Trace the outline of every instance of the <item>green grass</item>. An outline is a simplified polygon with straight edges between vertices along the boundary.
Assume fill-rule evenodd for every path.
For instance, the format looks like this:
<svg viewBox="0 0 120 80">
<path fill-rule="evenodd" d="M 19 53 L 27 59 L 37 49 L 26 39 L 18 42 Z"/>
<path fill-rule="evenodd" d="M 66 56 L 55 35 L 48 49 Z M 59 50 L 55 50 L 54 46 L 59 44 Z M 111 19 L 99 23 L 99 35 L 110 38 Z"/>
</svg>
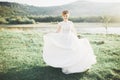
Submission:
<svg viewBox="0 0 120 80">
<path fill-rule="evenodd" d="M 0 31 L 0 80 L 120 80 L 120 35 L 111 34 L 107 35 L 107 39 L 106 36 L 103 34 L 80 34 L 83 36 L 89 39 L 92 46 L 97 57 L 97 64 L 93 65 L 91 69 L 88 72 L 78 73 L 66 75 L 62 73 L 60 68 L 54 68 L 46 65 L 43 60 L 42 56 L 43 42 L 43 33 L 33 32 L 16 32 L 10 31 L 4 30 L 6 31 Z"/>
</svg>

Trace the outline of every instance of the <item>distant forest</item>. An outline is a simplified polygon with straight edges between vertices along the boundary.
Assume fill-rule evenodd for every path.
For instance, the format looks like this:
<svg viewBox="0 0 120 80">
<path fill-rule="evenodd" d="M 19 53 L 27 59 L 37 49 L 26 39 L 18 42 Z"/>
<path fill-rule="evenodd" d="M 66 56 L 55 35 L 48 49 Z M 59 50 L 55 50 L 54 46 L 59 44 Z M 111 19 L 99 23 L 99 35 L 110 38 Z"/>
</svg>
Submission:
<svg viewBox="0 0 120 80">
<path fill-rule="evenodd" d="M 15 16 L 13 17 L 0 17 L 0 24 L 33 24 L 41 22 L 58 22 L 62 21 L 62 17 L 60 16 Z M 103 20 L 104 19 L 100 16 L 96 17 L 71 17 L 68 19 L 74 22 L 89 22 L 87 23 L 93 22 L 91 23 L 100 22 L 100 24 Z M 118 22 L 114 20 L 117 20 L 113 18 L 109 21 L 112 23 L 113 22 Z"/>
</svg>

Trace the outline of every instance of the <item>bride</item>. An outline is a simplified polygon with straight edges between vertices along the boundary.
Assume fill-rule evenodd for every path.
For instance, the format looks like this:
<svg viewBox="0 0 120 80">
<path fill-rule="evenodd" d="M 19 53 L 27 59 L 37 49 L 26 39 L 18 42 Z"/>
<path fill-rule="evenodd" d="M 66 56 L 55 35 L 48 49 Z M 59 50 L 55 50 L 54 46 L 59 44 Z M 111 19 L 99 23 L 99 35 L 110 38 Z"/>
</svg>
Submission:
<svg viewBox="0 0 120 80">
<path fill-rule="evenodd" d="M 44 43 L 43 50 L 43 59 L 47 65 L 58 68 L 61 68 L 62 72 L 66 74 L 76 73 L 83 72 L 91 68 L 94 63 L 95 65 L 96 61 L 96 56 L 95 56 L 92 48 L 87 38 L 83 38 L 79 39 L 77 36 L 77 33 L 74 27 L 74 26 L 73 22 L 68 20 L 69 16 L 69 14 L 70 14 L 68 10 L 64 10 L 62 13 L 63 21 L 59 22 L 58 24 L 57 31 L 53 33 L 48 33 L 43 36 Z"/>
</svg>

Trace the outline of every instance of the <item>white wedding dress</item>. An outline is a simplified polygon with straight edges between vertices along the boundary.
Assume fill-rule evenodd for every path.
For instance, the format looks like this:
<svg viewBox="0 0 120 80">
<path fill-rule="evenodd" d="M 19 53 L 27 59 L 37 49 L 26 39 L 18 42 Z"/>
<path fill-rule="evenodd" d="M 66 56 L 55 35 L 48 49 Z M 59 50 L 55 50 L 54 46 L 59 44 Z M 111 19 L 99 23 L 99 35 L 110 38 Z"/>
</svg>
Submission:
<svg viewBox="0 0 120 80">
<path fill-rule="evenodd" d="M 82 72 L 88 69 L 93 65 L 91 64 L 95 64 L 96 62 L 96 56 L 95 56 L 92 48 L 87 38 L 83 38 L 79 39 L 72 31 L 73 24 L 72 21 L 68 21 L 66 22 L 62 21 L 57 24 L 61 26 L 61 31 L 59 33 L 51 32 L 53 33 L 48 33 L 43 36 L 44 43 L 43 50 L 43 59 L 47 65 L 54 67 L 61 68 L 62 68 L 62 72 L 66 74 Z"/>
</svg>

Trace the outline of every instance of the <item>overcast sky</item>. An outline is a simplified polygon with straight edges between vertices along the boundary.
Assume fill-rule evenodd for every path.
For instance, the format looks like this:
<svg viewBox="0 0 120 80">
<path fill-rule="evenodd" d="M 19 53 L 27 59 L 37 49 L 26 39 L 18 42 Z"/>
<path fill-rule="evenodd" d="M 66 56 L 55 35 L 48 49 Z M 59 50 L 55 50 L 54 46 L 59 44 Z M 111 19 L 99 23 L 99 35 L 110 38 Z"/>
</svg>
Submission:
<svg viewBox="0 0 120 80">
<path fill-rule="evenodd" d="M 26 4 L 37 6 L 54 6 L 66 4 L 76 1 L 78 0 L 0 0 L 1 1 L 5 1 L 14 2 Z"/>
<path fill-rule="evenodd" d="M 37 6 L 56 6 L 70 3 L 77 1 L 78 0 L 0 0 L 1 1 L 15 2 L 25 4 Z M 120 0 L 79 0 L 81 1 L 85 1 L 98 2 L 120 2 Z"/>
</svg>

